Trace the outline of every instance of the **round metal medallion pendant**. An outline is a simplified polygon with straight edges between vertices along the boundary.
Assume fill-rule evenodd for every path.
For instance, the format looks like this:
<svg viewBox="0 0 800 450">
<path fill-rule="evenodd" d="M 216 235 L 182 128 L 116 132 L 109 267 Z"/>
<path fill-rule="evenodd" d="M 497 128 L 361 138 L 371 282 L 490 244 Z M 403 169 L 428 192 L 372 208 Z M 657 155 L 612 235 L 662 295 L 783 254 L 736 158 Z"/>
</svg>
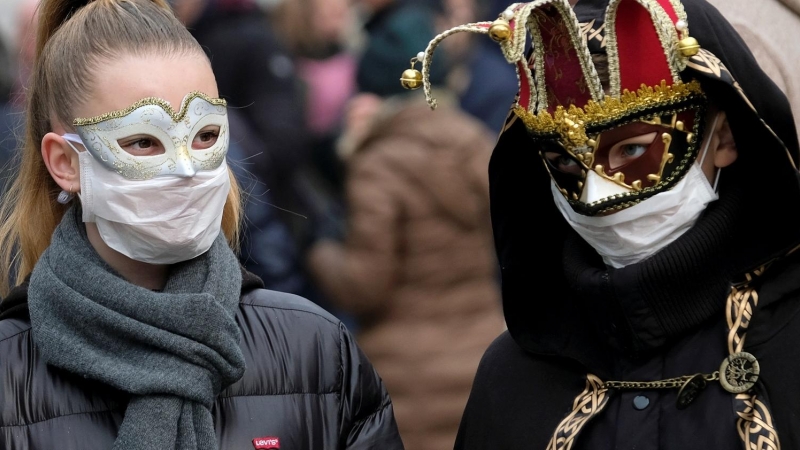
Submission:
<svg viewBox="0 0 800 450">
<path fill-rule="evenodd" d="M 702 374 L 696 374 L 684 383 L 678 393 L 676 407 L 680 410 L 684 409 L 696 400 L 706 387 L 707 383 Z"/>
<path fill-rule="evenodd" d="M 720 383 L 725 390 L 731 393 L 742 393 L 752 388 L 755 384 L 758 378 L 760 371 L 759 363 L 756 358 L 752 354 L 745 352 L 740 352 L 729 356 L 723 361 L 720 367 Z"/>
</svg>

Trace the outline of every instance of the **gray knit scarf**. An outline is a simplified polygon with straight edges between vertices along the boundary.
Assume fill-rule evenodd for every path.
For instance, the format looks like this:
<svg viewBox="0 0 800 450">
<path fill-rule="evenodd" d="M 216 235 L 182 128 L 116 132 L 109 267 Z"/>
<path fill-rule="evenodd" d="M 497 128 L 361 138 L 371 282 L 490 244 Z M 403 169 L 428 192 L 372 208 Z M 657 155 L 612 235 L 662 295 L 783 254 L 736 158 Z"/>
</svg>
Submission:
<svg viewBox="0 0 800 450">
<path fill-rule="evenodd" d="M 113 271 L 98 255 L 88 241 L 78 206 L 72 206 L 54 232 L 51 243 L 34 268 L 29 284 L 28 297 L 34 340 L 44 360 L 49 364 L 79 375 L 105 383 L 132 395 L 112 450 L 217 450 L 217 441 L 210 409 L 220 391 L 242 377 L 246 365 L 239 344 L 240 332 L 235 320 L 241 286 L 240 265 L 221 234 L 208 252 L 194 259 L 173 266 L 163 292 L 154 292 L 127 282 Z"/>
</svg>

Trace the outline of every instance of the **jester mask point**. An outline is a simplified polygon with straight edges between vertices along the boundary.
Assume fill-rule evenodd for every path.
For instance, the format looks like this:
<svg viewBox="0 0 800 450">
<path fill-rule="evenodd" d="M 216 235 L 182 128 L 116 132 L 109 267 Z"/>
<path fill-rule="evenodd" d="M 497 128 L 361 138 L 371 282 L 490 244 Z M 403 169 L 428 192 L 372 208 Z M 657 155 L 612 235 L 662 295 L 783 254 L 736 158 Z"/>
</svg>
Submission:
<svg viewBox="0 0 800 450">
<path fill-rule="evenodd" d="M 498 43 L 508 62 L 516 66 L 520 89 L 513 108 L 514 120 L 522 121 L 532 139 L 530 151 L 537 151 L 554 184 L 576 212 L 588 216 L 619 211 L 669 189 L 682 179 L 696 159 L 703 140 L 708 102 L 699 81 L 684 71 L 687 67 L 718 60 L 689 35 L 689 26 L 684 8 L 678 0 L 611 0 L 605 12 L 605 56 L 608 66 L 607 79 L 601 79 L 580 24 L 567 0 L 538 0 L 533 2 L 512 4 L 494 21 L 464 25 L 447 31 L 436 37 L 424 51 L 412 59 L 412 68 L 418 61 L 422 64 L 421 83 L 431 108 L 437 107 L 432 97 L 428 75 L 434 49 L 446 37 L 460 31 L 487 34 Z M 618 26 L 632 23 L 646 24 L 642 27 Z M 404 73 L 405 78 L 414 78 L 411 73 Z"/>
</svg>

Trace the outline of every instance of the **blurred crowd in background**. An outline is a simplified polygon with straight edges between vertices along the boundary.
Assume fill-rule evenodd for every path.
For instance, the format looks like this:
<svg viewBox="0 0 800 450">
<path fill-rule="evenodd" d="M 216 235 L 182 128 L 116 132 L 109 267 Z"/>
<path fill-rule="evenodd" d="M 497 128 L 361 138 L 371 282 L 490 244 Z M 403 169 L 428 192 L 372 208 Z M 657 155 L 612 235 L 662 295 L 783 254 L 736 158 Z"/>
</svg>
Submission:
<svg viewBox="0 0 800 450">
<path fill-rule="evenodd" d="M 489 218 L 487 166 L 495 137 L 502 126 L 517 89 L 516 75 L 493 42 L 482 36 L 462 34 L 446 40 L 433 61 L 431 80 L 441 107 L 432 114 L 420 93 L 402 90 L 399 75 L 438 32 L 459 24 L 495 18 L 510 2 L 502 0 L 170 0 L 175 12 L 209 54 L 221 96 L 228 101 L 232 141 L 227 160 L 247 194 L 241 263 L 263 279 L 268 288 L 304 296 L 337 315 L 355 332 L 361 345 L 387 385 L 407 449 L 450 449 L 482 351 L 504 329 Z M 800 46 L 779 46 L 783 40 L 800 38 L 799 0 L 760 1 L 757 13 L 749 0 L 715 0 L 796 106 L 800 103 L 800 81 L 796 75 Z M 26 79 L 32 65 L 36 0 L 19 0 L 13 39 L 0 42 L 0 177 L 4 184 L 13 173 L 17 136 L 22 136 Z"/>
</svg>

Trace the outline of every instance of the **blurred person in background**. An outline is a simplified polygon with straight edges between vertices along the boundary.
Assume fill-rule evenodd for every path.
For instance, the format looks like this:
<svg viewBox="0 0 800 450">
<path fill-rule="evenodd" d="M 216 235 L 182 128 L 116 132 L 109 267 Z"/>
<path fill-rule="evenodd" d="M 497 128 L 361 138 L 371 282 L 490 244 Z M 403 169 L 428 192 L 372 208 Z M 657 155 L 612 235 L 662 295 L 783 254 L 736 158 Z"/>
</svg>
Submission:
<svg viewBox="0 0 800 450">
<path fill-rule="evenodd" d="M 415 55 L 425 49 L 436 28 L 436 12 L 443 10 L 442 3 L 438 1 L 404 0 L 357 0 L 356 5 L 360 10 L 364 23 L 364 27 L 367 43 L 360 56 L 360 61 L 357 72 L 357 82 L 360 90 L 372 92 L 382 96 L 390 95 L 398 92 L 398 74 L 409 67 L 408 55 Z M 447 66 L 448 56 L 441 56 L 435 60 L 431 69 L 434 77 L 444 82 L 447 75 Z"/>
<path fill-rule="evenodd" d="M 497 45 L 489 39 L 464 33 L 452 37 L 469 38 L 471 44 L 469 53 L 465 59 L 466 71 L 468 75 L 465 85 L 459 96 L 462 109 L 480 120 L 495 133 L 499 133 L 508 114 L 508 108 L 512 104 L 518 89 L 514 67 L 507 62 L 501 52 L 497 52 Z M 490 0 L 484 7 L 485 13 L 480 17 L 497 17 L 508 5 L 507 0 Z M 461 24 L 475 21 L 474 17 L 467 20 L 457 21 L 437 29 L 448 29 Z M 443 41 L 441 45 L 446 45 L 448 41 Z"/>
<path fill-rule="evenodd" d="M 252 161 L 255 172 L 266 181 L 272 195 L 281 207 L 291 209 L 294 204 L 292 178 L 298 168 L 304 164 L 308 156 L 308 145 L 304 106 L 304 95 L 290 54 L 276 35 L 265 15 L 253 0 L 173 0 L 172 4 L 177 16 L 187 27 L 209 56 L 222 94 L 233 108 L 241 109 L 244 120 L 263 141 L 263 153 Z"/>
<path fill-rule="evenodd" d="M 418 6 L 411 8 L 394 4 L 373 18 L 384 25 L 367 25 L 371 36 L 358 69 L 360 94 L 350 102 L 346 116 L 347 126 L 340 142 L 340 152 L 346 163 L 347 234 L 344 242 L 321 240 L 309 252 L 309 265 L 320 287 L 339 307 L 354 314 L 359 321 L 358 342 L 379 371 L 393 400 L 398 426 L 406 447 L 418 450 L 450 450 L 481 354 L 504 326 L 500 309 L 496 261 L 493 253 L 489 217 L 487 167 L 492 145 L 491 134 L 481 123 L 458 109 L 455 97 L 433 114 L 415 95 L 404 92 L 397 78 L 410 65 L 403 52 L 412 48 L 415 55 L 432 36 L 433 14 Z M 447 73 L 441 69 L 433 79 L 442 86 Z"/>
<path fill-rule="evenodd" d="M 16 124 L 19 118 L 19 114 L 11 103 L 11 94 L 14 81 L 13 66 L 12 60 L 8 48 L 0 38 L 0 197 L 5 191 L 5 187 L 12 172 L 11 165 L 17 145 L 16 134 Z"/>
<path fill-rule="evenodd" d="M 335 142 L 341 131 L 346 103 L 356 92 L 356 70 L 357 66 L 356 47 L 358 42 L 355 15 L 349 0 L 285 0 L 270 9 L 269 15 L 279 35 L 293 56 L 298 76 L 304 82 L 306 119 L 311 143 L 312 172 L 307 172 L 317 182 L 315 186 L 333 201 L 339 201 L 343 180 L 343 169 L 335 153 Z"/>
<path fill-rule="evenodd" d="M 39 0 L 20 0 L 16 14 L 16 30 L 15 41 L 9 47 L 13 56 L 14 64 L 14 81 L 11 96 L 11 103 L 20 109 L 25 105 L 25 91 L 32 68 L 35 55 L 35 50 L 37 18 L 36 12 L 39 4 Z"/>
<path fill-rule="evenodd" d="M 751 0 L 709 0 L 727 19 L 745 42 L 764 71 L 788 97 L 791 103 L 796 125 L 800 130 L 800 79 L 797 74 L 800 70 L 800 48 L 797 44 L 800 39 L 800 0 L 763 0 L 758 2 L 756 8 Z"/>
<path fill-rule="evenodd" d="M 331 307 L 310 282 L 301 259 L 303 244 L 314 231 L 312 224 L 317 222 L 317 196 L 300 175 L 310 158 L 310 142 L 306 116 L 304 87 L 298 77 L 293 58 L 265 14 L 255 2 L 248 0 L 173 0 L 172 4 L 177 16 L 187 27 L 209 56 L 222 95 L 229 103 L 231 131 L 236 138 L 231 144 L 231 163 L 237 178 L 242 182 L 245 192 L 245 221 L 241 258 L 244 265 L 264 280 L 266 286 L 305 297 L 331 311 Z"/>
</svg>

